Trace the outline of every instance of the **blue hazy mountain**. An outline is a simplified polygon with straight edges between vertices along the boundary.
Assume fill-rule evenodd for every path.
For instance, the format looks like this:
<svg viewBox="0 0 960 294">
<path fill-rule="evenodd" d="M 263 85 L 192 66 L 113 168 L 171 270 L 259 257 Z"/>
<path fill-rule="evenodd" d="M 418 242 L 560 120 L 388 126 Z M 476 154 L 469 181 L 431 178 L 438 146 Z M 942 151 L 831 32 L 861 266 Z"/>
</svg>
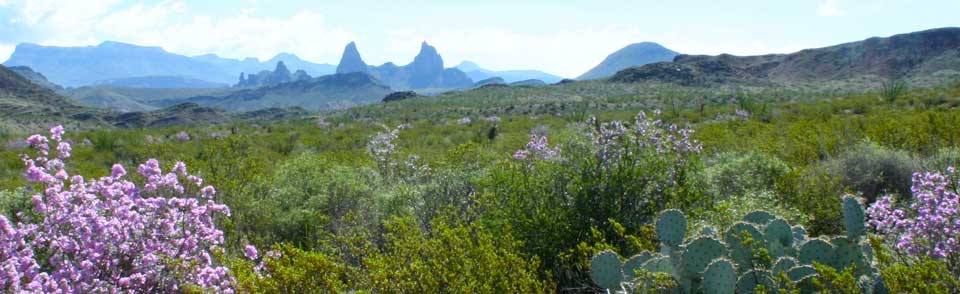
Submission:
<svg viewBox="0 0 960 294">
<path fill-rule="evenodd" d="M 11 66 L 27 66 L 47 77 L 51 82 L 69 87 L 98 84 L 106 81 L 150 77 L 179 77 L 186 81 L 200 80 L 211 83 L 224 84 L 233 84 L 241 72 L 255 72 L 272 69 L 277 62 L 283 61 L 293 69 L 301 69 L 313 75 L 320 75 L 332 73 L 335 67 L 328 64 L 317 64 L 304 61 L 294 55 L 282 53 L 269 60 L 262 62 L 255 58 L 237 59 L 224 58 L 211 54 L 192 57 L 171 53 L 159 47 L 150 47 L 107 41 L 96 46 L 70 47 L 43 46 L 29 43 L 23 43 L 17 46 L 14 52 L 4 65 Z"/>
<path fill-rule="evenodd" d="M 395 90 L 418 89 L 460 89 L 473 87 L 473 80 L 462 71 L 456 68 L 445 68 L 443 60 L 436 48 L 423 41 L 421 45 L 421 50 L 410 64 L 398 66 L 390 61 L 380 66 L 368 66 L 362 59 L 355 43 L 351 42 L 345 48 L 337 73 L 342 74 L 358 72 L 366 73 Z"/>
<path fill-rule="evenodd" d="M 507 83 L 529 80 L 540 80 L 549 83 L 556 83 L 563 79 L 562 77 L 536 70 L 511 70 L 499 71 L 489 70 L 482 68 L 475 63 L 470 61 L 464 61 L 455 67 L 468 74 L 466 75 L 473 80 L 478 81 L 494 77 L 500 77 Z"/>
<path fill-rule="evenodd" d="M 671 61 L 679 54 L 658 44 L 651 42 L 643 42 L 629 45 L 609 55 L 598 65 L 577 78 L 579 80 L 599 79 L 609 77 L 624 69 L 636 66 L 640 66 L 652 63 L 667 61 Z"/>
</svg>

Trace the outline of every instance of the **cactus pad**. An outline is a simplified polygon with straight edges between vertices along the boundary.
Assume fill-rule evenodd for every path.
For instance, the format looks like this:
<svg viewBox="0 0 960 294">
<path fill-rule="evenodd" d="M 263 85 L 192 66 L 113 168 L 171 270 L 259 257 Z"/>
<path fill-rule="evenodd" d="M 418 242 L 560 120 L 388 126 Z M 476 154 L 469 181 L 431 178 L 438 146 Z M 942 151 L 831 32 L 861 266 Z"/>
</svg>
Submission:
<svg viewBox="0 0 960 294">
<path fill-rule="evenodd" d="M 677 246 L 683 242 L 683 238 L 687 228 L 687 220 L 683 213 L 678 210 L 670 209 L 662 212 L 658 218 L 656 224 L 656 231 L 661 242 L 669 246 Z"/>
<path fill-rule="evenodd" d="M 865 213 L 862 205 L 857 198 L 849 195 L 843 197 L 842 209 L 847 238 L 851 240 L 859 240 L 863 235 L 865 231 Z"/>
<path fill-rule="evenodd" d="M 687 244 L 682 256 L 683 268 L 684 275 L 689 276 L 700 276 L 710 262 L 717 258 L 727 256 L 727 250 L 724 244 L 718 240 L 706 237 L 700 237 Z"/>
<path fill-rule="evenodd" d="M 743 217 L 743 221 L 755 224 L 759 226 L 762 226 L 777 217 L 772 214 L 766 211 L 756 210 L 758 211 L 753 211 L 749 213 Z"/>
<path fill-rule="evenodd" d="M 727 294 L 734 293 L 737 281 L 737 275 L 736 270 L 732 262 L 724 258 L 720 258 L 713 261 L 708 265 L 703 275 L 702 286 L 706 293 Z"/>
<path fill-rule="evenodd" d="M 710 226 L 704 226 L 701 230 L 699 234 L 702 237 L 719 237 L 718 233 L 716 229 Z"/>
<path fill-rule="evenodd" d="M 807 265 L 801 265 L 803 266 L 798 266 L 790 269 L 787 273 L 788 277 L 793 281 L 797 282 L 808 276 L 816 275 L 817 273 L 814 267 Z"/>
<path fill-rule="evenodd" d="M 795 242 L 797 244 L 805 242 L 807 239 L 807 232 L 803 226 L 798 225 L 792 227 L 792 230 Z"/>
<path fill-rule="evenodd" d="M 798 261 L 792 257 L 781 257 L 776 261 L 770 271 L 777 277 L 782 272 L 786 273 L 792 268 L 798 265 Z"/>
<path fill-rule="evenodd" d="M 743 222 L 738 222 L 729 228 L 724 235 L 724 239 L 728 247 L 730 258 L 739 265 L 747 265 L 752 257 L 752 248 L 744 243 L 744 231 L 752 238 L 755 245 L 762 245 L 763 240 L 763 236 L 755 226 L 749 223 Z"/>
<path fill-rule="evenodd" d="M 773 256 L 786 256 L 788 249 L 792 246 L 794 239 L 791 226 L 784 220 L 778 218 L 768 222 L 766 226 L 763 229 L 764 238 L 766 242 L 769 253 Z"/>
<path fill-rule="evenodd" d="M 611 250 L 605 250 L 594 256 L 591 261 L 591 277 L 598 286 L 608 289 L 615 289 L 619 288 L 623 278 L 619 256 Z"/>
<path fill-rule="evenodd" d="M 801 246 L 798 256 L 802 264 L 813 264 L 815 261 L 826 265 L 834 265 L 836 262 L 836 247 L 822 239 L 811 239 Z"/>
<path fill-rule="evenodd" d="M 839 271 L 841 271 L 852 265 L 856 268 L 857 273 L 862 274 L 867 273 L 869 270 L 868 264 L 861 247 L 859 243 L 841 235 L 831 239 L 831 243 L 836 247 L 836 255 L 835 262 L 831 265 Z"/>
<path fill-rule="evenodd" d="M 641 268 L 643 264 L 653 258 L 653 254 L 648 251 L 645 251 L 632 257 L 625 262 L 622 267 L 622 270 L 627 281 L 628 280 L 632 280 L 636 278 L 636 270 Z"/>
<path fill-rule="evenodd" d="M 657 273 L 656 272 L 669 274 L 673 277 L 677 277 L 675 266 L 671 261 L 669 257 L 662 256 L 660 257 L 656 257 L 649 260 L 641 266 L 641 268 L 651 272 Z"/>
<path fill-rule="evenodd" d="M 771 278 L 770 272 L 762 270 L 750 270 L 739 277 L 736 288 L 737 288 L 737 293 L 746 294 L 755 293 L 757 286 L 763 284 L 766 289 L 770 289 L 772 290 L 776 288 L 775 282 Z"/>
</svg>

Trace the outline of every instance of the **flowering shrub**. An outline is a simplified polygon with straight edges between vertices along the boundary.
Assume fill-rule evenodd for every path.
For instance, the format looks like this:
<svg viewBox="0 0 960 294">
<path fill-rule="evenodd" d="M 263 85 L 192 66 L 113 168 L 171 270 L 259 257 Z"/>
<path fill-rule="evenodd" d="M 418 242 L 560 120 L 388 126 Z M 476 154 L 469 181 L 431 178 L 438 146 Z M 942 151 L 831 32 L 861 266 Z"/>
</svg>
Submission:
<svg viewBox="0 0 960 294">
<path fill-rule="evenodd" d="M 602 164 L 608 166 L 618 163 L 626 157 L 633 157 L 647 149 L 651 149 L 660 156 L 669 156 L 680 165 L 684 157 L 691 154 L 699 154 L 703 146 L 696 140 L 692 138 L 693 130 L 679 127 L 675 124 L 667 125 L 660 120 L 651 118 L 641 111 L 636 117 L 632 128 L 619 121 L 614 121 L 606 123 L 601 123 L 595 118 L 590 118 L 590 124 L 594 126 L 593 132 L 588 134 L 596 150 L 597 160 Z M 655 116 L 660 111 L 654 111 Z"/>
<path fill-rule="evenodd" d="M 188 287 L 198 286 L 216 292 L 231 293 L 233 280 L 225 267 L 215 265 L 210 253 L 223 243 L 223 232 L 215 226 L 214 218 L 219 215 L 229 215 L 229 208 L 212 200 L 216 192 L 212 186 L 202 186 L 202 179 L 188 173 L 185 164 L 177 163 L 170 172 L 163 173 L 157 160 L 151 159 L 138 167 L 138 173 L 146 179 L 141 186 L 130 180 L 124 167 L 118 164 L 114 165 L 109 176 L 88 180 L 80 175 L 69 175 L 66 160 L 70 157 L 71 145 L 62 139 L 63 127 L 57 126 L 50 130 L 51 136 L 32 135 L 27 141 L 38 152 L 36 157 L 23 156 L 28 180 L 39 185 L 43 194 L 33 195 L 32 201 L 39 217 L 14 224 L 0 215 L 0 288 L 6 292 L 31 293 L 182 292 Z"/>
<path fill-rule="evenodd" d="M 534 159 L 539 160 L 554 160 L 559 159 L 561 150 L 559 146 L 549 147 L 547 136 L 539 136 L 535 134 L 531 134 L 531 140 L 525 145 L 524 149 L 517 150 L 513 155 L 513 158 L 517 160 L 530 160 Z"/>
<path fill-rule="evenodd" d="M 177 141 L 184 142 L 192 140 L 188 133 L 184 132 L 185 131 L 179 131 L 175 136 L 175 138 Z"/>
<path fill-rule="evenodd" d="M 456 122 L 461 125 L 469 125 L 472 123 L 472 119 L 469 118 L 469 117 L 465 117 L 460 119 Z"/>
<path fill-rule="evenodd" d="M 891 196 L 884 196 L 870 206 L 867 211 L 870 218 L 870 226 L 895 241 L 897 249 L 903 250 L 910 254 L 954 261 L 960 259 L 960 245 L 957 238 L 960 231 L 960 202 L 958 198 L 957 183 L 954 177 L 956 172 L 954 168 L 948 168 L 947 174 L 943 174 L 935 172 L 915 173 L 913 177 L 913 200 L 908 207 L 897 208 Z M 951 264 L 955 271 L 958 264 Z"/>
</svg>

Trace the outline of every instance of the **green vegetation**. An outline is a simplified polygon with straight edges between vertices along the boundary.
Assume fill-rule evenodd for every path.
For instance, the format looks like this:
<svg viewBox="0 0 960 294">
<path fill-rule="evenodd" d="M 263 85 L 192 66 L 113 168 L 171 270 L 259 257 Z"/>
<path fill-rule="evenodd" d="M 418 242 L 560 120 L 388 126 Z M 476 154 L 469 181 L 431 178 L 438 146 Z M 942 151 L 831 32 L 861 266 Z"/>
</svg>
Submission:
<svg viewBox="0 0 960 294">
<path fill-rule="evenodd" d="M 489 87 L 321 113 L 306 119 L 266 124 L 230 122 L 218 125 L 140 129 L 77 130 L 65 136 L 74 143 L 71 175 L 103 176 L 113 162 L 131 166 L 152 157 L 166 163 L 181 160 L 217 190 L 216 200 L 231 207 L 231 216 L 218 219 L 231 253 L 253 244 L 265 255 L 256 262 L 233 254 L 216 257 L 231 268 L 241 292 L 272 293 L 451 293 L 596 292 L 631 280 L 638 291 L 654 289 L 740 289 L 741 293 L 791 291 L 855 292 L 882 282 L 890 292 L 957 292 L 957 277 L 943 260 L 902 257 L 889 243 L 864 241 L 872 234 L 856 216 L 860 203 L 843 195 L 858 195 L 867 204 L 883 194 L 909 198 L 912 172 L 942 170 L 960 161 L 960 84 L 928 88 L 908 88 L 891 100 L 885 91 L 850 93 L 823 91 L 694 88 L 654 84 L 623 84 L 594 81 L 543 87 Z M 29 213 L 30 187 L 23 178 L 19 154 L 26 152 L 21 131 L 0 132 L 3 148 L 0 152 L 0 212 L 16 221 L 18 212 Z M 550 141 L 529 145 L 532 134 Z M 528 150 L 528 156 L 515 158 L 516 150 Z"/>
</svg>

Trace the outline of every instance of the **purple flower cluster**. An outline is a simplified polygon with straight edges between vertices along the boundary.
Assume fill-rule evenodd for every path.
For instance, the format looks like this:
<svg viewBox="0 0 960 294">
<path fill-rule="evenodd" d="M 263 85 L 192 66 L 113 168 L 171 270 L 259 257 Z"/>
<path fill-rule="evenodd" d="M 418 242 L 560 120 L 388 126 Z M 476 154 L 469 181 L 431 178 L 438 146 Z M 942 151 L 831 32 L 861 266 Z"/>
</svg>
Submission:
<svg viewBox="0 0 960 294">
<path fill-rule="evenodd" d="M 33 196 L 32 201 L 39 217 L 14 224 L 0 215 L 0 290 L 11 293 L 127 293 L 182 292 L 186 286 L 197 286 L 216 293 L 232 293 L 233 279 L 226 268 L 215 264 L 210 252 L 219 249 L 224 240 L 223 232 L 215 226 L 214 218 L 220 215 L 229 215 L 229 208 L 214 201 L 215 188 L 202 185 L 202 179 L 188 173 L 184 163 L 177 163 L 170 172 L 164 173 L 157 161 L 152 159 L 138 167 L 138 172 L 145 180 L 141 187 L 130 180 L 124 167 L 118 164 L 114 165 L 109 176 L 87 180 L 83 176 L 68 174 L 66 160 L 70 157 L 71 145 L 62 139 L 63 128 L 58 126 L 51 129 L 51 136 L 32 135 L 26 140 L 37 152 L 37 157 L 23 156 L 28 180 L 38 184 L 42 193 Z M 55 147 L 56 156 L 51 158 L 51 146 Z"/>
<path fill-rule="evenodd" d="M 513 155 L 513 158 L 517 160 L 555 160 L 559 159 L 561 150 L 559 146 L 549 147 L 547 136 L 539 136 L 535 134 L 531 134 L 531 140 L 525 145 L 524 149 L 517 150 Z"/>
<path fill-rule="evenodd" d="M 892 238 L 895 242 L 897 248 L 903 250 L 912 255 L 923 255 L 935 258 L 947 258 L 955 261 L 960 255 L 960 246 L 957 239 L 960 228 L 960 203 L 958 199 L 957 182 L 954 181 L 955 169 L 951 167 L 945 174 L 927 172 L 914 174 L 912 191 L 913 199 L 908 207 L 898 208 L 890 196 L 881 197 L 866 210 L 870 218 L 869 225 L 880 233 Z"/>
<path fill-rule="evenodd" d="M 190 135 L 182 130 L 175 135 L 175 139 L 178 141 L 183 142 L 190 141 L 191 139 Z"/>
<path fill-rule="evenodd" d="M 599 123 L 596 118 L 590 118 L 590 124 L 594 126 L 594 130 L 591 134 L 593 144 L 596 149 L 597 155 L 600 162 L 611 163 L 619 162 L 624 156 L 631 156 L 640 151 L 650 149 L 661 155 L 672 154 L 680 158 L 688 154 L 696 154 L 701 152 L 702 146 L 698 141 L 692 138 L 693 130 L 679 127 L 675 124 L 666 125 L 660 120 L 647 117 L 646 113 L 641 112 L 635 118 L 634 125 L 629 127 L 619 121 L 613 121 L 606 123 Z M 654 111 L 655 116 L 660 111 Z"/>
<path fill-rule="evenodd" d="M 735 111 L 735 115 L 739 118 L 743 120 L 749 120 L 750 116 L 751 116 L 750 112 L 747 111 L 742 109 L 736 109 Z"/>
</svg>

